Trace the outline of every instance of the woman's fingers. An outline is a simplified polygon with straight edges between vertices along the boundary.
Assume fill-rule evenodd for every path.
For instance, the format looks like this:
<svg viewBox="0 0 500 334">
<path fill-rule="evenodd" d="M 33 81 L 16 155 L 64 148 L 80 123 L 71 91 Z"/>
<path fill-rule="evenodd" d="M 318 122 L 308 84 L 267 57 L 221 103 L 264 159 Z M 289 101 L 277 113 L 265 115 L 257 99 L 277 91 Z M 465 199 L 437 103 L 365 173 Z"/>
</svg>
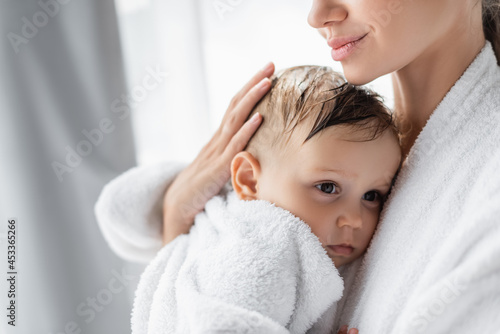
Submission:
<svg viewBox="0 0 500 334">
<path fill-rule="evenodd" d="M 337 334 L 347 334 L 348 327 L 349 326 L 345 325 L 343 326 L 339 329 Z"/>
<path fill-rule="evenodd" d="M 248 142 L 260 125 L 262 121 L 262 117 L 259 113 L 255 113 L 250 120 L 248 120 L 232 138 L 228 144 L 223 154 L 224 156 L 225 165 L 230 164 L 233 158 L 236 154 L 244 149 Z"/>
<path fill-rule="evenodd" d="M 354 328 L 351 328 L 348 332 L 348 327 L 346 324 L 339 329 L 337 334 L 359 334 L 359 333 L 358 329 Z"/>
<path fill-rule="evenodd" d="M 224 121 L 222 125 L 222 134 L 221 142 L 227 144 L 236 132 L 240 129 L 252 110 L 259 101 L 269 90 L 271 86 L 271 82 L 268 78 L 264 78 L 247 93 L 232 110 L 230 115 Z"/>
<path fill-rule="evenodd" d="M 271 86 L 269 78 L 274 72 L 274 63 L 269 63 L 265 69 L 258 72 L 237 94 L 232 100 L 224 116 L 216 135 L 217 136 L 222 132 L 230 136 L 232 136 L 242 125 L 255 105 L 267 92 Z M 227 135 L 223 139 L 227 140 Z M 228 140 L 224 142 L 227 144 Z M 242 102 L 244 103 L 242 107 Z"/>
<path fill-rule="evenodd" d="M 274 72 L 274 65 L 271 61 L 249 81 L 236 95 L 231 102 L 224 116 L 220 126 L 207 146 L 209 152 L 214 152 L 220 154 L 225 151 L 227 146 L 234 136 L 240 129 L 250 113 L 259 100 L 269 91 L 271 84 L 269 78 Z"/>
<path fill-rule="evenodd" d="M 235 135 L 239 132 L 248 116 L 257 103 L 269 90 L 271 86 L 271 82 L 268 78 L 264 78 L 261 82 L 252 88 L 234 108 L 230 117 L 221 124 L 222 130 L 217 134 L 218 139 L 216 144 L 220 154 L 227 151 L 226 148 L 233 140 Z M 237 144 L 241 142 L 242 136 L 240 135 L 236 140 Z M 243 146 L 244 147 L 246 145 L 246 141 Z M 245 131 L 242 135 L 246 133 Z"/>
<path fill-rule="evenodd" d="M 226 116 L 231 111 L 248 92 L 263 79 L 267 77 L 268 79 L 274 72 L 275 68 L 273 63 L 270 62 L 264 66 L 260 71 L 256 73 L 232 99 L 227 112 L 226 111 Z"/>
</svg>

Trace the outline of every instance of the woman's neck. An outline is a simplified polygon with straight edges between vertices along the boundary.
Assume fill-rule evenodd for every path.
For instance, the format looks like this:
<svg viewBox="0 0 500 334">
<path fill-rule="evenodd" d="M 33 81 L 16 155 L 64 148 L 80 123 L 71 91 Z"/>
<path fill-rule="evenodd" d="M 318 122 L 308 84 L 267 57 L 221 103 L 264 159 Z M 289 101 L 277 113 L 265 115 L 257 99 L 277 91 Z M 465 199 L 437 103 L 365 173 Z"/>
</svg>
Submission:
<svg viewBox="0 0 500 334">
<path fill-rule="evenodd" d="M 478 32 L 477 27 L 469 27 L 460 34 L 454 33 L 452 38 L 444 38 L 436 43 L 410 64 L 392 74 L 395 103 L 394 107 L 397 119 L 402 133 L 402 149 L 405 157 L 408 154 L 416 139 L 432 113 L 445 96 L 478 54 L 485 44 L 481 21 L 481 27 Z M 476 30 L 477 34 L 469 33 Z"/>
</svg>

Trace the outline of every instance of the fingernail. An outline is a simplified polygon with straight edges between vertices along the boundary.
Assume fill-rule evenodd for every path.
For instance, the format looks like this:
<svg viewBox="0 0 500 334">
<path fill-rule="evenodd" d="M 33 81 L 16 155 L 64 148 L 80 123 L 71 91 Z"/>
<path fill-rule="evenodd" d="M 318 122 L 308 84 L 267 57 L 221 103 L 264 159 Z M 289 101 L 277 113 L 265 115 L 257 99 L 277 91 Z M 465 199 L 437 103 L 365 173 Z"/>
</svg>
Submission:
<svg viewBox="0 0 500 334">
<path fill-rule="evenodd" d="M 266 72 L 265 73 L 271 70 L 272 66 L 272 62 L 268 62 L 262 69 L 262 72 Z"/>
<path fill-rule="evenodd" d="M 250 122 L 251 123 L 256 123 L 258 120 L 258 118 L 260 114 L 258 112 L 256 113 L 251 117 Z"/>
<path fill-rule="evenodd" d="M 346 325 L 344 325 L 339 329 L 343 330 L 347 330 L 348 326 Z"/>
<path fill-rule="evenodd" d="M 258 83 L 257 88 L 261 91 L 266 91 L 268 88 L 267 84 L 269 81 L 269 79 L 267 78 L 265 78 L 261 80 L 262 81 Z"/>
</svg>

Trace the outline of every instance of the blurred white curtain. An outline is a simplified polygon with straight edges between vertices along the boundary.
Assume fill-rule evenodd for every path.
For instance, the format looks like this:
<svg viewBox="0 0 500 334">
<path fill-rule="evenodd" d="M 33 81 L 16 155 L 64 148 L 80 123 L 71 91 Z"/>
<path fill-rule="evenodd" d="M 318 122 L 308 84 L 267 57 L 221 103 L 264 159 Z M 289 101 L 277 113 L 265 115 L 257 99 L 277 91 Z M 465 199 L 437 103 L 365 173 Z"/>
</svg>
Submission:
<svg viewBox="0 0 500 334">
<path fill-rule="evenodd" d="M 118 0 L 117 4 L 129 85 L 130 90 L 140 83 L 148 68 L 155 67 L 167 73 L 166 80 L 150 91 L 145 101 L 137 101 L 133 115 L 133 123 L 135 132 L 138 158 L 140 163 L 150 163 L 167 159 L 182 161 L 190 161 L 200 148 L 198 144 L 208 139 L 211 132 L 208 125 L 209 114 L 203 44 L 204 29 L 198 0 L 169 1 L 161 0 Z"/>
<path fill-rule="evenodd" d="M 133 295 L 142 267 L 124 263 L 108 249 L 95 221 L 93 207 L 100 190 L 107 181 L 135 164 L 134 148 L 129 117 L 117 112 L 116 107 L 124 108 L 124 104 L 112 106 L 115 99 L 127 92 L 123 72 L 123 64 L 114 2 L 109 0 L 63 1 L 50 0 L 34 1 L 25 0 L 7 1 L 0 1 L 0 115 L 0 221 L 1 239 L 0 252 L 2 275 L 0 290 L 1 320 L 0 333 L 84 333 L 101 334 L 130 332 L 129 321 Z M 6 244 L 7 219 L 15 217 L 18 221 L 17 240 L 17 318 L 15 327 L 7 325 Z M 54 169 L 54 161 L 66 166 L 57 173 Z M 72 151 L 81 152 L 79 160 Z"/>
</svg>

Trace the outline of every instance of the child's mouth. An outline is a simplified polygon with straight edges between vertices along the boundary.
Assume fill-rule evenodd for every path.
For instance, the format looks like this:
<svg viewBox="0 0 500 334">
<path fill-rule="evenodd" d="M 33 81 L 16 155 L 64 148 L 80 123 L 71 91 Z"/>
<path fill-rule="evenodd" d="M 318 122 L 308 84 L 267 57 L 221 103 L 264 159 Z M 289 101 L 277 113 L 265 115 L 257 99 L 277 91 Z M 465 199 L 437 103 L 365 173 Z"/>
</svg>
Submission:
<svg viewBox="0 0 500 334">
<path fill-rule="evenodd" d="M 329 245 L 328 248 L 330 248 L 334 252 L 340 255 L 349 255 L 353 252 L 354 248 L 352 246 L 344 244 L 340 244 L 342 245 Z"/>
</svg>

